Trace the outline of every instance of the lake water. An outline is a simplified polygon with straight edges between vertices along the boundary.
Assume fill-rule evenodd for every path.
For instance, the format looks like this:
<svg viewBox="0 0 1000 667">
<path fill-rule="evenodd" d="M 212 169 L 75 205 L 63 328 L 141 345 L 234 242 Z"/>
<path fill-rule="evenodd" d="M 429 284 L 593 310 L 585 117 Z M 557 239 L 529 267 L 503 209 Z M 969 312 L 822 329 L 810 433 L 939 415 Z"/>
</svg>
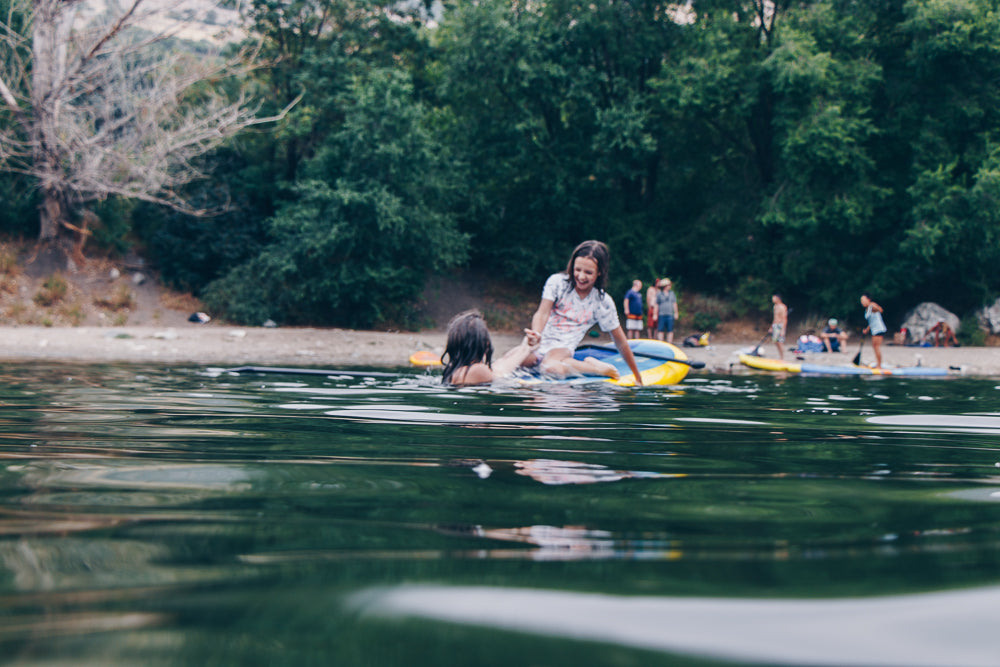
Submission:
<svg viewBox="0 0 1000 667">
<path fill-rule="evenodd" d="M 227 373 L 199 367 L 49 366 L 0 366 L 0 663 L 18 665 L 571 665 L 729 664 L 994 665 L 1000 657 L 1000 422 L 998 381 L 981 379 L 824 378 L 691 374 L 680 387 L 625 390 L 605 385 L 443 390 L 435 378 L 404 369 L 394 377 L 322 377 Z"/>
</svg>

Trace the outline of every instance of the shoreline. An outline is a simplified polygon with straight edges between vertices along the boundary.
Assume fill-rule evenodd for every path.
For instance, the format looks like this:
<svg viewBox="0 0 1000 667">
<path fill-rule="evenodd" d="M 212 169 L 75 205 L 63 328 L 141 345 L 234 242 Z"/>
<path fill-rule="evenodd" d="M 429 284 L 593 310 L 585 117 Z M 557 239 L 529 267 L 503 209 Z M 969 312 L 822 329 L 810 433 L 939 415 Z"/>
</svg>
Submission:
<svg viewBox="0 0 1000 667">
<path fill-rule="evenodd" d="M 0 326 L 0 361 L 9 363 L 41 361 L 55 363 L 134 363 L 197 364 L 227 366 L 250 365 L 272 365 L 314 367 L 369 367 L 396 368 L 409 366 L 408 355 L 420 350 L 443 351 L 446 338 L 445 331 L 385 332 L 315 328 L 263 328 L 191 323 L 183 326 L 64 327 Z M 883 360 L 886 366 L 912 366 L 916 365 L 959 368 L 962 375 L 1000 377 L 1000 347 L 919 348 L 883 345 Z M 753 347 L 755 340 L 739 343 L 723 343 L 684 349 L 689 358 L 704 361 L 705 370 L 691 372 L 740 373 L 758 372 L 742 366 L 737 359 L 739 353 Z M 806 354 L 809 362 L 837 365 L 849 364 L 858 350 L 858 345 L 848 345 L 846 352 Z M 497 333 L 492 336 L 498 355 L 519 343 L 520 335 Z M 867 339 L 862 351 L 862 361 L 867 364 L 875 359 Z M 764 356 L 775 357 L 775 346 L 769 342 L 760 348 Z M 611 344 L 607 336 L 597 339 L 586 339 L 589 343 Z M 795 360 L 796 356 L 786 349 L 785 360 Z"/>
</svg>

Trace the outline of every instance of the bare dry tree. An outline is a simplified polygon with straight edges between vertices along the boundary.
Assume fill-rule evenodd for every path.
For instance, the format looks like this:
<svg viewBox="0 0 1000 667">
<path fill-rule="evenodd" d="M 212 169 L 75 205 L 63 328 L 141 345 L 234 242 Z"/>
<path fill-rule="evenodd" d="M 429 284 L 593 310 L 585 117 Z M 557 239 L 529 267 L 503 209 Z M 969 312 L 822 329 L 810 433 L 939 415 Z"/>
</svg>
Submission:
<svg viewBox="0 0 1000 667">
<path fill-rule="evenodd" d="M 23 29 L 15 29 L 14 13 L 0 19 L 0 138 L 0 168 L 27 174 L 36 181 L 41 194 L 40 241 L 55 240 L 73 227 L 73 214 L 89 202 L 115 196 L 157 203 L 194 214 L 201 213 L 184 198 L 180 187 L 201 176 L 195 160 L 247 126 L 283 117 L 257 118 L 258 108 L 237 85 L 225 87 L 253 68 L 255 52 L 245 49 L 231 56 L 170 47 L 175 28 L 160 28 L 167 5 L 147 6 L 151 0 L 128 0 L 120 7 L 109 1 L 105 13 L 88 19 L 82 0 L 13 0 L 12 6 L 23 20 Z"/>
</svg>

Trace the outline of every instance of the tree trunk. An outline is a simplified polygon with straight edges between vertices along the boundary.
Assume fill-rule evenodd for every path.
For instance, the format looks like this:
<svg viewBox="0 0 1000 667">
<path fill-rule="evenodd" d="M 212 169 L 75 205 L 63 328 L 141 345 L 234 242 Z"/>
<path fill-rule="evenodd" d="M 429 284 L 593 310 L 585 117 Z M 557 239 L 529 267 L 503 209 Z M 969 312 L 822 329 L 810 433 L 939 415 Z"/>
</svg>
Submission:
<svg viewBox="0 0 1000 667">
<path fill-rule="evenodd" d="M 62 199 L 58 192 L 47 188 L 43 193 L 43 201 L 40 208 L 40 217 L 39 240 L 43 242 L 55 240 L 59 235 L 66 212 Z"/>
<path fill-rule="evenodd" d="M 43 202 L 40 208 L 39 242 L 53 241 L 58 237 L 68 212 L 64 195 L 54 184 L 59 183 L 62 177 L 59 166 L 58 139 L 60 96 L 59 90 L 63 87 L 66 70 L 67 46 L 76 12 L 76 6 L 61 7 L 59 3 L 48 0 L 34 2 L 38 15 L 32 36 L 32 51 L 34 63 L 32 71 L 32 105 L 36 113 L 32 130 L 33 158 L 42 191 Z"/>
</svg>

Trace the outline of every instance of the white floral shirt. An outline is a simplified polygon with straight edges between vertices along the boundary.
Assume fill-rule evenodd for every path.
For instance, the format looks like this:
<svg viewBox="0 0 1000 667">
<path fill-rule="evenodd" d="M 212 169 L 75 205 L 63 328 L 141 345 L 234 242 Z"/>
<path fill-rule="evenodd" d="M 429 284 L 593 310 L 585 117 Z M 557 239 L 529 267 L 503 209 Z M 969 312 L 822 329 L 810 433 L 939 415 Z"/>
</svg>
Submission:
<svg viewBox="0 0 1000 667">
<path fill-rule="evenodd" d="M 595 288 L 590 291 L 586 298 L 581 299 L 564 273 L 555 273 L 548 278 L 543 288 L 542 299 L 549 299 L 553 301 L 553 306 L 541 336 L 541 342 L 538 352 L 541 356 L 550 350 L 560 348 L 573 351 L 594 323 L 598 324 L 602 331 L 608 332 L 620 327 L 618 315 L 614 301 L 610 295 Z"/>
</svg>

